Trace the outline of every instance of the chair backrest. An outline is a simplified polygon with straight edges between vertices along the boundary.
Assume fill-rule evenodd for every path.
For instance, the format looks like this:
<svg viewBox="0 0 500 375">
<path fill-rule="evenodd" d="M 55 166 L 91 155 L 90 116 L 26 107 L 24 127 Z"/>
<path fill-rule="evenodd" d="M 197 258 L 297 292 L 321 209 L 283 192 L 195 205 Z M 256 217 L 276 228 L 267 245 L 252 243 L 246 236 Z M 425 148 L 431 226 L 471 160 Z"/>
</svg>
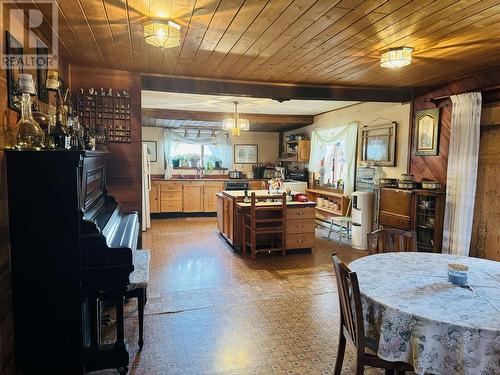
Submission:
<svg viewBox="0 0 500 375">
<path fill-rule="evenodd" d="M 278 201 L 282 201 L 280 205 L 269 205 L 257 206 L 256 194 L 253 191 L 251 194 L 251 204 L 250 208 L 251 216 L 251 224 L 252 228 L 256 227 L 257 212 L 262 213 L 263 211 L 266 216 L 266 211 L 270 212 L 275 211 L 273 212 L 280 211 L 280 215 L 279 216 L 284 222 L 286 218 L 287 200 L 286 201 L 287 195 L 285 191 L 283 194 L 268 195 L 265 199 L 273 199 Z"/>
<path fill-rule="evenodd" d="M 333 261 L 337 285 L 341 315 L 341 325 L 342 333 L 356 347 L 359 353 L 364 353 L 364 347 L 365 345 L 362 306 L 358 281 L 356 273 L 352 272 L 345 264 L 343 264 L 336 254 L 332 254 Z"/>
<path fill-rule="evenodd" d="M 416 232 L 406 231 L 399 229 L 381 229 L 367 234 L 368 249 L 370 254 L 390 252 L 399 252 L 416 251 L 417 247 Z"/>
</svg>

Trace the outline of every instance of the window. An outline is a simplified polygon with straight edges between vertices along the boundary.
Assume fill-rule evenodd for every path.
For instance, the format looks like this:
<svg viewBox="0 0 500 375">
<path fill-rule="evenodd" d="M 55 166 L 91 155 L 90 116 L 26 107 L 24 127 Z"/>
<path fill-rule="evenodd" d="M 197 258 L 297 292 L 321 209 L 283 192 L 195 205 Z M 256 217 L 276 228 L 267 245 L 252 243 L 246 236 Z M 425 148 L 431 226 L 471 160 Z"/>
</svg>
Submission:
<svg viewBox="0 0 500 375">
<path fill-rule="evenodd" d="M 209 146 L 207 145 L 192 144 L 188 143 L 175 142 L 173 151 L 174 159 L 179 159 L 179 168 L 193 167 L 197 167 L 201 166 L 206 167 L 210 163 L 213 169 L 215 166 L 215 158 Z"/>
<path fill-rule="evenodd" d="M 319 169 L 320 179 L 320 185 L 330 185 L 335 183 L 345 175 L 344 167 L 346 167 L 346 163 L 343 146 L 340 142 L 336 142 L 331 144 L 324 144 L 324 156 L 321 161 L 321 168 Z"/>
</svg>

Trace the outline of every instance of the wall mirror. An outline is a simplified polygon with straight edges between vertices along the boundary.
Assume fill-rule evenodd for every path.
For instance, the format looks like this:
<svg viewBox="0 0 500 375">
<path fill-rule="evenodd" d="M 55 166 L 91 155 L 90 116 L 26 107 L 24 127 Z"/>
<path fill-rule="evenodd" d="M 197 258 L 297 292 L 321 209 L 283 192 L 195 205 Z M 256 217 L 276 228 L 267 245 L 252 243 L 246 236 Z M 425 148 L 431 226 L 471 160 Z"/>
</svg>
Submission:
<svg viewBox="0 0 500 375">
<path fill-rule="evenodd" d="M 397 123 L 393 122 L 389 124 L 370 126 L 364 126 L 361 130 L 361 161 L 365 163 L 369 163 L 374 166 L 395 166 L 395 149 L 396 139 Z"/>
</svg>

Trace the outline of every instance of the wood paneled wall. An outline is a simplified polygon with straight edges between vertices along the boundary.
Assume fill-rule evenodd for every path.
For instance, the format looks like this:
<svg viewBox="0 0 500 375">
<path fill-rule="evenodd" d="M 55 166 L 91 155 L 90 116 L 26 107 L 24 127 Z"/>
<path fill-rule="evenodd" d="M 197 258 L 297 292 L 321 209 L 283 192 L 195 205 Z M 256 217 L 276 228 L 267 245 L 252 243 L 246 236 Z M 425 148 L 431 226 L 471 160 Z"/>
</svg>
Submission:
<svg viewBox="0 0 500 375">
<path fill-rule="evenodd" d="M 451 123 L 451 114 L 452 108 L 450 98 L 436 103 L 440 108 L 440 133 L 439 154 L 436 156 L 417 156 L 413 155 L 413 148 L 411 158 L 410 173 L 415 175 L 415 178 L 419 181 L 424 178 L 445 182 L 447 173 L 448 151 Z M 432 102 L 426 102 L 425 99 L 461 93 L 465 92 L 494 86 L 500 84 L 500 68 L 465 78 L 439 87 L 433 87 L 422 89 L 417 91 L 414 99 L 413 106 L 414 111 L 423 109 L 436 108 Z M 483 93 L 483 103 L 491 100 L 497 94 L 494 92 Z M 413 115 L 412 134 L 414 134 L 414 117 Z"/>
<path fill-rule="evenodd" d="M 109 143 L 108 150 L 112 153 L 108 167 L 108 186 L 110 191 L 126 210 L 141 211 L 142 202 L 142 190 L 141 115 L 141 82 L 139 74 L 125 71 L 88 68 L 76 66 L 70 66 L 70 85 L 74 94 L 80 88 L 111 88 L 115 91 L 126 90 L 131 94 L 132 117 L 131 126 L 131 143 Z"/>
<path fill-rule="evenodd" d="M 425 102 L 425 98 L 430 98 L 461 93 L 475 90 L 482 91 L 483 110 L 478 168 L 477 185 L 475 195 L 475 210 L 474 214 L 470 255 L 500 261 L 500 253 L 498 246 L 500 239 L 500 233 L 498 229 L 500 225 L 500 193 L 499 188 L 500 180 L 499 176 L 500 166 L 500 120 L 495 119 L 500 107 L 500 89 L 484 91 L 482 89 L 498 86 L 500 82 L 500 69 L 497 69 L 474 75 L 438 88 L 430 88 L 420 91 L 414 99 L 414 110 L 430 108 L 435 108 L 433 103 Z M 448 148 L 450 136 L 452 107 L 450 98 L 435 103 L 441 108 L 440 133 L 440 144 L 439 155 L 435 156 L 419 157 L 412 154 L 410 171 L 419 180 L 426 178 L 446 182 L 448 155 Z"/>
</svg>

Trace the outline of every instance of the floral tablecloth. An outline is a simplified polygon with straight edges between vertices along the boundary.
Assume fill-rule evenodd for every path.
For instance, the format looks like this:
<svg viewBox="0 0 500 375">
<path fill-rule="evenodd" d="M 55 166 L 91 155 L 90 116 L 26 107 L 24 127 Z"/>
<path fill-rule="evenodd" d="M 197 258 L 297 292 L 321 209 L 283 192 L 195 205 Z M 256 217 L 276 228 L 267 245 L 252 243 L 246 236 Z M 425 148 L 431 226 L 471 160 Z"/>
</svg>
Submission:
<svg viewBox="0 0 500 375">
<path fill-rule="evenodd" d="M 362 300 L 366 335 L 368 344 L 375 349 L 380 357 L 389 361 L 400 361 L 412 364 L 417 374 L 430 373 L 440 375 L 500 375 L 500 263 L 481 259 L 429 253 L 386 253 L 365 257 L 352 262 L 348 267 L 358 275 Z M 460 263 L 470 266 L 469 287 L 459 287 L 447 282 L 447 263 Z"/>
</svg>

